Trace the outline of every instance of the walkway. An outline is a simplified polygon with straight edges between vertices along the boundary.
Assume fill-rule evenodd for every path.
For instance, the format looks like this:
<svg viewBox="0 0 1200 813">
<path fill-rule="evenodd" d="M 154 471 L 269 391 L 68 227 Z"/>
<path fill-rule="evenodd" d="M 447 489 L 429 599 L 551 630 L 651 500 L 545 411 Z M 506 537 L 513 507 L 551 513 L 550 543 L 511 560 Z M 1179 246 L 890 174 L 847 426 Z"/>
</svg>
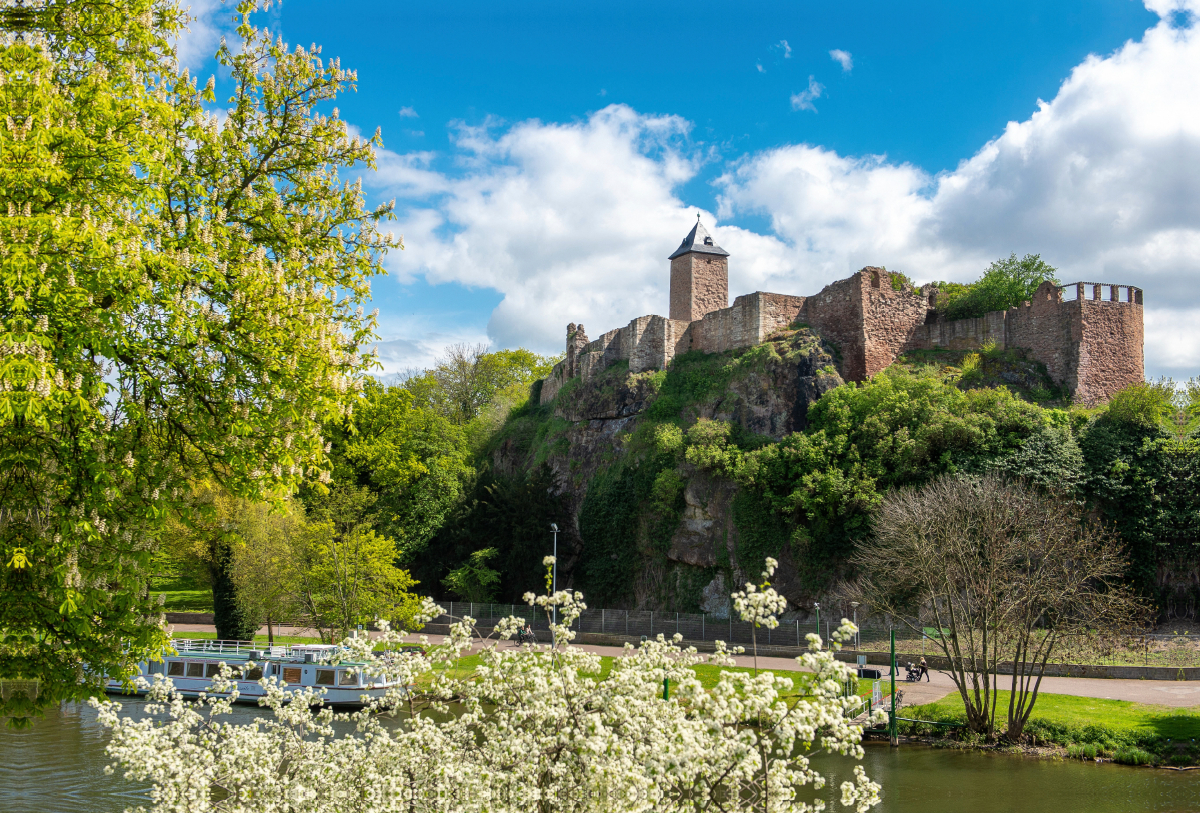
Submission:
<svg viewBox="0 0 1200 813">
<path fill-rule="evenodd" d="M 1200 706 L 1200 681 L 1170 681 L 1044 677 L 1039 693 L 1120 700 L 1178 708 Z M 934 702 L 956 690 L 948 673 L 934 671 L 930 673 L 930 680 L 913 685 L 897 678 L 897 689 L 902 692 L 904 705 L 916 705 Z M 758 657 L 758 669 L 799 671 L 800 667 L 793 658 Z M 621 647 L 580 645 L 583 650 L 603 655 L 618 656 L 624 651 Z M 212 625 L 175 624 L 175 631 L 216 632 Z M 276 635 L 316 635 L 311 631 L 288 627 L 281 630 L 277 626 Z M 734 659 L 739 666 L 754 666 L 753 656 L 743 655 Z M 1001 674 L 999 689 L 1007 688 L 1012 677 Z M 888 667 L 871 663 L 868 667 L 878 669 L 886 676 Z M 430 643 L 440 643 L 445 636 L 429 635 Z M 265 626 L 258 634 L 266 635 Z M 476 644 L 473 650 L 478 650 L 482 644 Z M 413 635 L 414 641 L 421 636 Z"/>
</svg>

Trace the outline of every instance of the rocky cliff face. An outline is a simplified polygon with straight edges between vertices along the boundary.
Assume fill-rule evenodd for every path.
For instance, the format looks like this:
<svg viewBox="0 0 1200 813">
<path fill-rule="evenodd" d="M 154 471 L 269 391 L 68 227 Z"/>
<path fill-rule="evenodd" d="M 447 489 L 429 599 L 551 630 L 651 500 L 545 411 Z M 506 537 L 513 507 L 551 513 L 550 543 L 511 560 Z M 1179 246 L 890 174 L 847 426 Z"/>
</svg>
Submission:
<svg viewBox="0 0 1200 813">
<path fill-rule="evenodd" d="M 808 330 L 781 332 L 757 347 L 725 354 L 690 353 L 676 358 L 670 370 L 630 374 L 625 364 L 614 365 L 586 383 L 576 378 L 565 385 L 542 411 L 539 424 L 505 439 L 492 454 L 496 470 L 510 473 L 547 462 L 569 499 L 573 524 L 569 547 L 560 539 L 560 571 L 607 606 L 622 605 L 650 609 L 726 611 L 729 588 L 745 579 L 739 561 L 742 533 L 735 508 L 737 484 L 702 472 L 678 459 L 665 463 L 654 438 L 687 429 L 703 417 L 729 423 L 746 443 L 758 438 L 778 439 L 806 427 L 809 406 L 841 382 L 829 347 Z M 614 581 L 631 580 L 624 591 Z M 748 568 L 755 577 L 760 563 Z M 608 582 L 597 582 L 603 570 Z"/>
</svg>

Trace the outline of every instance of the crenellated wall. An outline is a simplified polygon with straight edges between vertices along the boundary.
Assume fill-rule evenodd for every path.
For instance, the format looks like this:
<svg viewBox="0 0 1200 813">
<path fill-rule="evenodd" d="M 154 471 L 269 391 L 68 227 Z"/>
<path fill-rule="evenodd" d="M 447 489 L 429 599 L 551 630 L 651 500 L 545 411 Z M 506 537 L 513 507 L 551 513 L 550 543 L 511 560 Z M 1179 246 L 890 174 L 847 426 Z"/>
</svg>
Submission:
<svg viewBox="0 0 1200 813">
<path fill-rule="evenodd" d="M 666 368 L 675 356 L 693 350 L 714 353 L 758 345 L 773 333 L 794 323 L 804 323 L 837 348 L 841 376 L 848 381 L 863 381 L 890 366 L 903 351 L 918 349 L 978 350 L 993 341 L 998 349 L 1019 348 L 1044 365 L 1053 381 L 1068 388 L 1077 402 L 1091 404 L 1106 400 L 1119 389 L 1144 379 L 1143 349 L 1142 291 L 1134 287 L 1082 282 L 1061 288 L 1048 281 L 1038 288 L 1031 301 L 1014 308 L 976 318 L 946 321 L 933 309 L 937 291 L 928 285 L 917 291 L 906 282 L 893 285 L 893 276 L 882 267 L 867 267 L 809 297 L 757 292 L 738 297 L 731 306 L 712 310 L 692 322 L 651 315 L 638 318 L 589 342 L 582 325 L 568 325 L 567 356 L 542 383 L 541 402 L 550 402 L 570 377 L 590 378 L 620 360 L 628 360 L 630 372 Z"/>
<path fill-rule="evenodd" d="M 1091 405 L 1104 401 L 1129 384 L 1144 381 L 1142 290 L 1135 287 L 1086 282 L 1060 287 L 1048 281 L 1040 286 L 1030 301 L 1006 311 L 991 312 L 982 317 L 951 321 L 933 321 L 914 330 L 904 349 L 978 349 L 993 341 L 998 349 L 1019 348 L 1044 365 L 1053 381 L 1070 389 L 1076 402 Z"/>
</svg>

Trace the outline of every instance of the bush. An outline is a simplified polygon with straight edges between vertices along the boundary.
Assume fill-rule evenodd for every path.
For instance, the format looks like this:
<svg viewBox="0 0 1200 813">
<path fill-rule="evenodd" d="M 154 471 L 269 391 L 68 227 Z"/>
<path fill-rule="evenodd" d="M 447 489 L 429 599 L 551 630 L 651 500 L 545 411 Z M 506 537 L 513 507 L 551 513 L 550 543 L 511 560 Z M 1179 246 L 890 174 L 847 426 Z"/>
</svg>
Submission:
<svg viewBox="0 0 1200 813">
<path fill-rule="evenodd" d="M 938 309 L 944 311 L 948 319 L 959 319 L 983 316 L 989 312 L 1006 310 L 1032 298 L 1034 292 L 1046 279 L 1058 285 L 1055 269 L 1040 259 L 1040 255 L 1027 255 L 1019 260 L 1014 253 L 1010 257 L 993 262 L 978 281 L 970 285 L 936 282 L 939 288 Z"/>
</svg>

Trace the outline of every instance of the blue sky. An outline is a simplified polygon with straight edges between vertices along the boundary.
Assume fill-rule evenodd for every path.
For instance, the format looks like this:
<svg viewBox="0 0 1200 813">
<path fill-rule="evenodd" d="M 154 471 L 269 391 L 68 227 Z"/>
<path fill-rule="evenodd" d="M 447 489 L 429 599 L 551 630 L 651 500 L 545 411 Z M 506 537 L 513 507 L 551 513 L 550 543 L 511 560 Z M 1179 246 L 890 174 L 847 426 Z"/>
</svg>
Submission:
<svg viewBox="0 0 1200 813">
<path fill-rule="evenodd" d="M 446 343 L 469 340 L 558 352 L 567 321 L 584 321 L 593 336 L 639 315 L 666 311 L 667 257 L 700 212 L 731 254 L 731 295 L 760 290 L 807 294 L 865 264 L 885 265 L 919 279 L 972 279 L 996 256 L 1037 251 L 1072 279 L 1138 284 L 1147 290 L 1147 373 L 1186 377 L 1200 373 L 1200 224 L 1198 163 L 1200 143 L 1200 37 L 1193 36 L 1191 0 L 899 4 L 895 3 L 529 2 L 514 4 L 340 1 L 288 0 L 257 19 L 290 43 L 315 43 L 359 73 L 358 90 L 340 100 L 341 116 L 366 133 L 382 127 L 380 170 L 363 179 L 375 198 L 396 197 L 407 250 L 388 258 L 389 277 L 374 285 L 381 316 L 381 353 L 391 371 L 428 363 Z M 204 55 L 226 23 L 227 11 L 207 0 L 189 42 L 192 66 L 205 73 Z"/>
</svg>

